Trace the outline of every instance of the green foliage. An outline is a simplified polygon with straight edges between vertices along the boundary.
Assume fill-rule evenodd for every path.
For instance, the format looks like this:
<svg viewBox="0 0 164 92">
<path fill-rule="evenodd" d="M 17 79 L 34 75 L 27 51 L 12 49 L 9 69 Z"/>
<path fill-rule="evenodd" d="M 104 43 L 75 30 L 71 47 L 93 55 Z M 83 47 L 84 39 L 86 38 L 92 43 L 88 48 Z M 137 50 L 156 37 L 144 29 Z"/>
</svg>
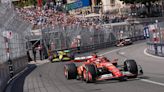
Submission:
<svg viewBox="0 0 164 92">
<path fill-rule="evenodd" d="M 35 6 L 37 6 L 37 0 L 21 0 L 18 2 L 13 2 L 14 5 L 18 7 L 22 7 L 34 5 Z M 42 0 L 43 4 L 43 6 L 46 2 L 46 0 Z"/>
<path fill-rule="evenodd" d="M 44 5 L 45 5 L 47 0 L 42 0 L 43 4 Z"/>
</svg>

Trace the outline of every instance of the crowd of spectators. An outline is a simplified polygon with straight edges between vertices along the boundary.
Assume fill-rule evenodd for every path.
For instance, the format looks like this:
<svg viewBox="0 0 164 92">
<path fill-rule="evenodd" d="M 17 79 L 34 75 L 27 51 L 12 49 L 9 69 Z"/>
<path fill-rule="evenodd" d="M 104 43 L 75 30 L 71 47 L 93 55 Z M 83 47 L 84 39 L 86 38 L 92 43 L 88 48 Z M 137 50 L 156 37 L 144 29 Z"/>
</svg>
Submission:
<svg viewBox="0 0 164 92">
<path fill-rule="evenodd" d="M 91 17 L 87 18 L 81 17 L 76 17 L 76 15 L 72 15 L 57 11 L 57 6 L 52 5 L 50 6 L 54 8 L 48 8 L 45 6 L 42 8 L 30 7 L 32 8 L 16 8 L 17 13 L 21 16 L 22 16 L 24 20 L 28 21 L 35 26 L 34 27 L 34 28 L 38 28 L 42 27 L 53 26 L 57 24 L 67 25 L 71 24 L 80 23 L 83 25 L 90 24 L 99 24 L 110 23 L 123 22 L 128 18 L 117 14 L 115 15 L 109 14 L 111 13 L 98 17 Z M 132 13 L 134 12 L 136 16 L 145 17 L 147 17 L 145 7 L 141 5 L 137 6 L 134 6 L 131 8 L 133 12 Z M 151 16 L 156 16 L 160 14 L 161 13 L 155 13 L 152 11 L 159 12 L 160 12 L 162 6 L 155 4 L 154 4 L 151 9 L 153 15 Z M 92 13 L 90 12 L 86 13 L 88 14 Z M 81 14 L 82 16 L 82 13 Z"/>
<path fill-rule="evenodd" d="M 99 17 L 92 17 L 88 18 L 80 17 L 76 17 L 76 15 L 72 15 L 62 12 L 57 11 L 54 9 L 42 9 L 33 7 L 31 8 L 16 8 L 17 13 L 22 17 L 23 17 L 23 19 L 29 22 L 33 25 L 34 29 L 35 29 L 43 27 L 54 26 L 58 24 L 67 25 L 69 25 L 79 23 L 82 25 L 91 25 L 101 23 L 101 24 L 104 23 L 110 23 L 121 22 L 125 20 L 124 18 L 115 16 L 111 17 L 107 16 Z"/>
<path fill-rule="evenodd" d="M 16 9 L 18 14 L 22 17 L 23 17 L 23 19 L 29 22 L 33 25 L 35 26 L 33 27 L 39 27 L 43 26 L 41 27 L 45 26 L 44 27 L 54 24 L 62 22 L 64 22 L 64 16 L 66 16 L 64 13 L 58 12 L 51 9 L 46 9 L 42 10 L 44 9 L 30 8 L 20 8 L 18 9 L 18 8 Z"/>
</svg>

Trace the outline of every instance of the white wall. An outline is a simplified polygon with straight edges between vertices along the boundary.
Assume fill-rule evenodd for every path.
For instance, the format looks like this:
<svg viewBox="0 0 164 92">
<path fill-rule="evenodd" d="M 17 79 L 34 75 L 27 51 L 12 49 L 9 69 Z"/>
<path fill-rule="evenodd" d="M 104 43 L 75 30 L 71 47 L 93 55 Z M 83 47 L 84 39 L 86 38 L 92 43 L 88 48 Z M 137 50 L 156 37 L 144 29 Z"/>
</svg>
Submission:
<svg viewBox="0 0 164 92">
<path fill-rule="evenodd" d="M 79 0 L 67 0 L 67 3 L 72 3 L 77 1 Z"/>
<path fill-rule="evenodd" d="M 124 4 L 121 4 L 123 3 L 119 0 L 115 0 L 115 6 L 112 6 L 110 0 L 102 0 L 103 6 L 103 10 L 104 12 L 111 11 L 112 10 L 121 8 L 125 6 Z"/>
</svg>

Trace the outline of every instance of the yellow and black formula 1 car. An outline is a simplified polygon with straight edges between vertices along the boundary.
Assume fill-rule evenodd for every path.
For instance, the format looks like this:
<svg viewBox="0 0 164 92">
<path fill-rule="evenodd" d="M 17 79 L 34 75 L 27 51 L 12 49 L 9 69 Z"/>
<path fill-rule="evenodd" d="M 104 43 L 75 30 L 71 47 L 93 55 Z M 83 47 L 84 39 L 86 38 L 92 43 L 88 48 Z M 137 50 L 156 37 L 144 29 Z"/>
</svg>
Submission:
<svg viewBox="0 0 164 92">
<path fill-rule="evenodd" d="M 74 57 L 73 52 L 72 54 L 70 50 L 65 50 L 63 51 L 56 51 L 53 55 L 51 61 L 52 62 L 56 62 L 65 61 L 69 61 L 74 59 Z"/>
</svg>

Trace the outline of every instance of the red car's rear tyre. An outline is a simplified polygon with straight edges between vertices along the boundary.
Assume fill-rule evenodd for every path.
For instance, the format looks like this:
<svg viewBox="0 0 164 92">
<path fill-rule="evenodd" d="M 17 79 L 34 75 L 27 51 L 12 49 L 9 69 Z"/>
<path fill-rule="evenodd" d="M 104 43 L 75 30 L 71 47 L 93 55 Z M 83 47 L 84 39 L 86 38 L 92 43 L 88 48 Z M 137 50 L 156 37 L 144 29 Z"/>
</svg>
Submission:
<svg viewBox="0 0 164 92">
<path fill-rule="evenodd" d="M 83 72 L 83 77 L 86 83 L 92 83 L 96 81 L 97 74 L 97 70 L 95 66 L 91 64 L 87 64 L 89 65 L 85 65 Z"/>
<path fill-rule="evenodd" d="M 138 75 L 138 68 L 137 64 L 135 60 L 126 60 L 124 63 L 124 69 L 125 71 L 129 71 L 131 73 L 135 75 L 130 78 L 136 78 Z"/>
<path fill-rule="evenodd" d="M 73 63 L 69 63 L 71 64 L 66 64 L 64 67 L 64 74 L 67 79 L 76 79 L 77 75 L 77 68 L 75 64 Z"/>
</svg>

